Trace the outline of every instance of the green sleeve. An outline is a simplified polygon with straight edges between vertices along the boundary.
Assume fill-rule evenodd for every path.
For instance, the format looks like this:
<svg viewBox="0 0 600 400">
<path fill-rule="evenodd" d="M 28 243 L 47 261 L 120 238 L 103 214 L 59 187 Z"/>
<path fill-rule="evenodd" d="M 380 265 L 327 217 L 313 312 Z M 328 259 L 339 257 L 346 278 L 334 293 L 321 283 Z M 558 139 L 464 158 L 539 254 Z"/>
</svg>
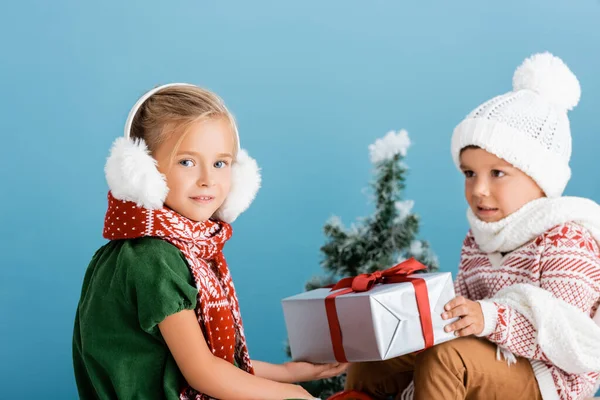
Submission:
<svg viewBox="0 0 600 400">
<path fill-rule="evenodd" d="M 178 248 L 167 242 L 157 238 L 143 238 L 129 241 L 129 248 L 121 253 L 124 261 L 128 263 L 126 284 L 127 296 L 136 306 L 140 326 L 145 331 L 152 334 L 158 334 L 157 325 L 167 317 L 180 311 L 196 308 L 198 290 L 195 286 L 185 258 Z"/>
</svg>

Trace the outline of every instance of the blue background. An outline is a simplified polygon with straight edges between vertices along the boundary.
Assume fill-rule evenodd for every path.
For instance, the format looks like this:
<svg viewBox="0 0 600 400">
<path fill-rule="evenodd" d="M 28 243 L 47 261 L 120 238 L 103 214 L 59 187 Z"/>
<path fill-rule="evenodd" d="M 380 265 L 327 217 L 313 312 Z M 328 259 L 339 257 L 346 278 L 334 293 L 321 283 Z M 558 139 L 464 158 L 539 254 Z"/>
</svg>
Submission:
<svg viewBox="0 0 600 400">
<path fill-rule="evenodd" d="M 461 241 L 467 228 L 461 178 L 449 158 L 449 134 L 462 117 L 484 100 L 510 90 L 513 70 L 530 53 L 548 50 L 563 58 L 580 79 L 583 90 L 582 104 L 571 113 L 573 140 L 573 177 L 566 193 L 600 200 L 598 169 L 600 86 L 600 2 L 596 0 L 412 1 L 262 1 L 106 1 L 98 2 L 21 0 L 3 3 L 0 9 L 0 55 L 1 176 L 2 183 L 0 297 L 0 363 L 1 399 L 37 393 L 48 398 L 76 398 L 71 365 L 72 323 L 84 271 L 95 249 L 104 243 L 101 234 L 107 189 L 102 169 L 112 141 L 120 134 L 129 109 L 139 95 L 156 84 L 185 80 L 212 89 L 224 98 L 239 120 L 242 143 L 263 167 L 264 186 L 252 208 L 234 224 L 235 234 L 226 251 L 236 280 L 252 357 L 275 362 L 284 361 L 285 330 L 279 299 L 302 290 L 305 281 L 320 272 L 318 248 L 323 243 L 322 224 L 334 213 L 347 223 L 373 210 L 362 192 L 372 175 L 366 147 L 389 130 L 407 128 L 414 143 L 406 161 L 411 168 L 407 191 L 422 219 L 422 238 L 430 240 L 444 271 L 456 271 Z"/>
</svg>

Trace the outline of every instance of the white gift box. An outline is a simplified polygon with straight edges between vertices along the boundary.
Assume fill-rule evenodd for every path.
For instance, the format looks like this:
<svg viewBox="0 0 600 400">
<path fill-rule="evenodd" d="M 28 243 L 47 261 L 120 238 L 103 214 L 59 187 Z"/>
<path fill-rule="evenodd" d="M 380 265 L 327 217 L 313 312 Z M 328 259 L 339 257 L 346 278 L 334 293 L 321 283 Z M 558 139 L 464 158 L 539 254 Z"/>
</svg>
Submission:
<svg viewBox="0 0 600 400">
<path fill-rule="evenodd" d="M 352 362 L 385 360 L 424 349 L 425 342 L 416 300 L 415 289 L 411 282 L 377 284 L 371 289 L 365 292 L 344 294 L 335 298 L 336 311 L 342 335 L 342 344 L 346 359 Z M 293 360 L 317 363 L 336 362 L 325 304 L 325 298 L 334 292 L 324 288 L 302 293 L 282 300 L 285 320 Z M 454 320 L 443 320 L 441 316 L 445 304 L 455 297 L 451 273 L 422 273 L 409 275 L 409 278 L 422 278 L 427 286 L 432 323 L 433 343 L 438 344 L 455 338 L 453 332 L 447 333 L 443 328 Z"/>
</svg>

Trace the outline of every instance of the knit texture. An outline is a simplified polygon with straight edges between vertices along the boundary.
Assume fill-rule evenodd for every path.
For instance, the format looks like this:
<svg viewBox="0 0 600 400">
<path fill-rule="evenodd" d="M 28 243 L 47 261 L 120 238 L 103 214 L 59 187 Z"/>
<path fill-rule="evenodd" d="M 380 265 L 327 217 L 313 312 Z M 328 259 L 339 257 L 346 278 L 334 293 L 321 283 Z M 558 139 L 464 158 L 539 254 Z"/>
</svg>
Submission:
<svg viewBox="0 0 600 400">
<path fill-rule="evenodd" d="M 540 287 L 559 299 L 576 307 L 591 317 L 596 313 L 600 303 L 600 252 L 596 241 L 590 232 L 578 224 L 566 222 L 550 229 L 505 255 L 483 252 L 470 231 L 463 243 L 460 265 L 455 287 L 457 293 L 472 300 L 492 299 L 500 290 L 516 284 L 525 283 Z M 564 400 L 582 399 L 593 394 L 600 374 L 596 372 L 576 374 L 563 371 L 552 363 L 537 343 L 537 332 L 531 322 L 514 309 L 504 304 L 491 302 L 496 312 L 492 325 L 486 320 L 486 328 L 492 327 L 486 338 L 516 355 L 530 359 L 544 399 L 557 398 Z"/>
<path fill-rule="evenodd" d="M 167 208 L 156 210 L 139 207 L 133 202 L 118 200 L 109 193 L 108 198 L 109 204 L 105 219 L 103 236 L 109 240 L 132 239 L 146 236 L 164 239 L 178 248 L 185 256 L 198 290 L 198 300 L 195 312 L 207 343 L 214 355 L 238 366 L 249 373 L 254 373 L 247 348 L 238 301 L 229 270 L 222 252 L 225 242 L 231 237 L 232 231 L 229 224 L 219 221 L 194 222 Z M 211 398 L 198 392 L 190 387 L 182 388 L 180 399 L 207 400 Z"/>
<path fill-rule="evenodd" d="M 570 179 L 571 135 L 567 110 L 572 108 L 578 103 L 581 90 L 576 77 L 560 59 L 548 53 L 534 55 L 527 59 L 515 72 L 513 79 L 513 90 L 485 102 L 473 110 L 454 130 L 451 147 L 452 155 L 456 165 L 460 166 L 460 151 L 467 146 L 477 146 L 505 160 L 531 177 L 544 191 L 548 197 L 557 197 L 561 195 Z"/>
<path fill-rule="evenodd" d="M 554 226 L 568 222 L 575 222 L 588 230 L 599 244 L 600 242 L 600 206 L 592 200 L 578 197 L 561 197 L 552 199 L 542 198 L 531 201 L 507 217 L 497 222 L 485 222 L 478 219 L 471 209 L 467 209 L 467 218 L 476 241 L 481 250 L 487 253 L 503 252 L 509 252 L 534 239 Z"/>
</svg>

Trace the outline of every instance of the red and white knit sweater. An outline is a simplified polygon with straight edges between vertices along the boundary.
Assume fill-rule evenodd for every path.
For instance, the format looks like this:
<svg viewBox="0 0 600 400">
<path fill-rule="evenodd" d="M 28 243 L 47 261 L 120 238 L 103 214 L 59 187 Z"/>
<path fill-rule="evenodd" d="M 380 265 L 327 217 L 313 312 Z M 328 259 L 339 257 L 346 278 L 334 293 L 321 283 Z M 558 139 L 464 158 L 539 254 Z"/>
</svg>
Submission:
<svg viewBox="0 0 600 400">
<path fill-rule="evenodd" d="M 501 289 L 520 283 L 532 284 L 550 292 L 556 297 L 578 308 L 591 317 L 595 314 L 600 304 L 600 250 L 594 236 L 587 229 L 576 223 L 566 222 L 553 227 L 507 254 L 498 252 L 487 253 L 481 250 L 471 230 L 464 241 L 459 269 L 455 286 L 457 294 L 473 300 L 491 299 Z M 510 307 L 490 301 L 481 301 L 485 319 L 485 328 L 481 335 L 516 355 L 530 359 L 544 399 L 557 396 L 551 391 L 557 392 L 560 400 L 572 400 L 584 398 L 593 394 L 600 373 L 570 374 L 553 365 L 536 343 L 536 328 L 522 315 Z"/>
</svg>

